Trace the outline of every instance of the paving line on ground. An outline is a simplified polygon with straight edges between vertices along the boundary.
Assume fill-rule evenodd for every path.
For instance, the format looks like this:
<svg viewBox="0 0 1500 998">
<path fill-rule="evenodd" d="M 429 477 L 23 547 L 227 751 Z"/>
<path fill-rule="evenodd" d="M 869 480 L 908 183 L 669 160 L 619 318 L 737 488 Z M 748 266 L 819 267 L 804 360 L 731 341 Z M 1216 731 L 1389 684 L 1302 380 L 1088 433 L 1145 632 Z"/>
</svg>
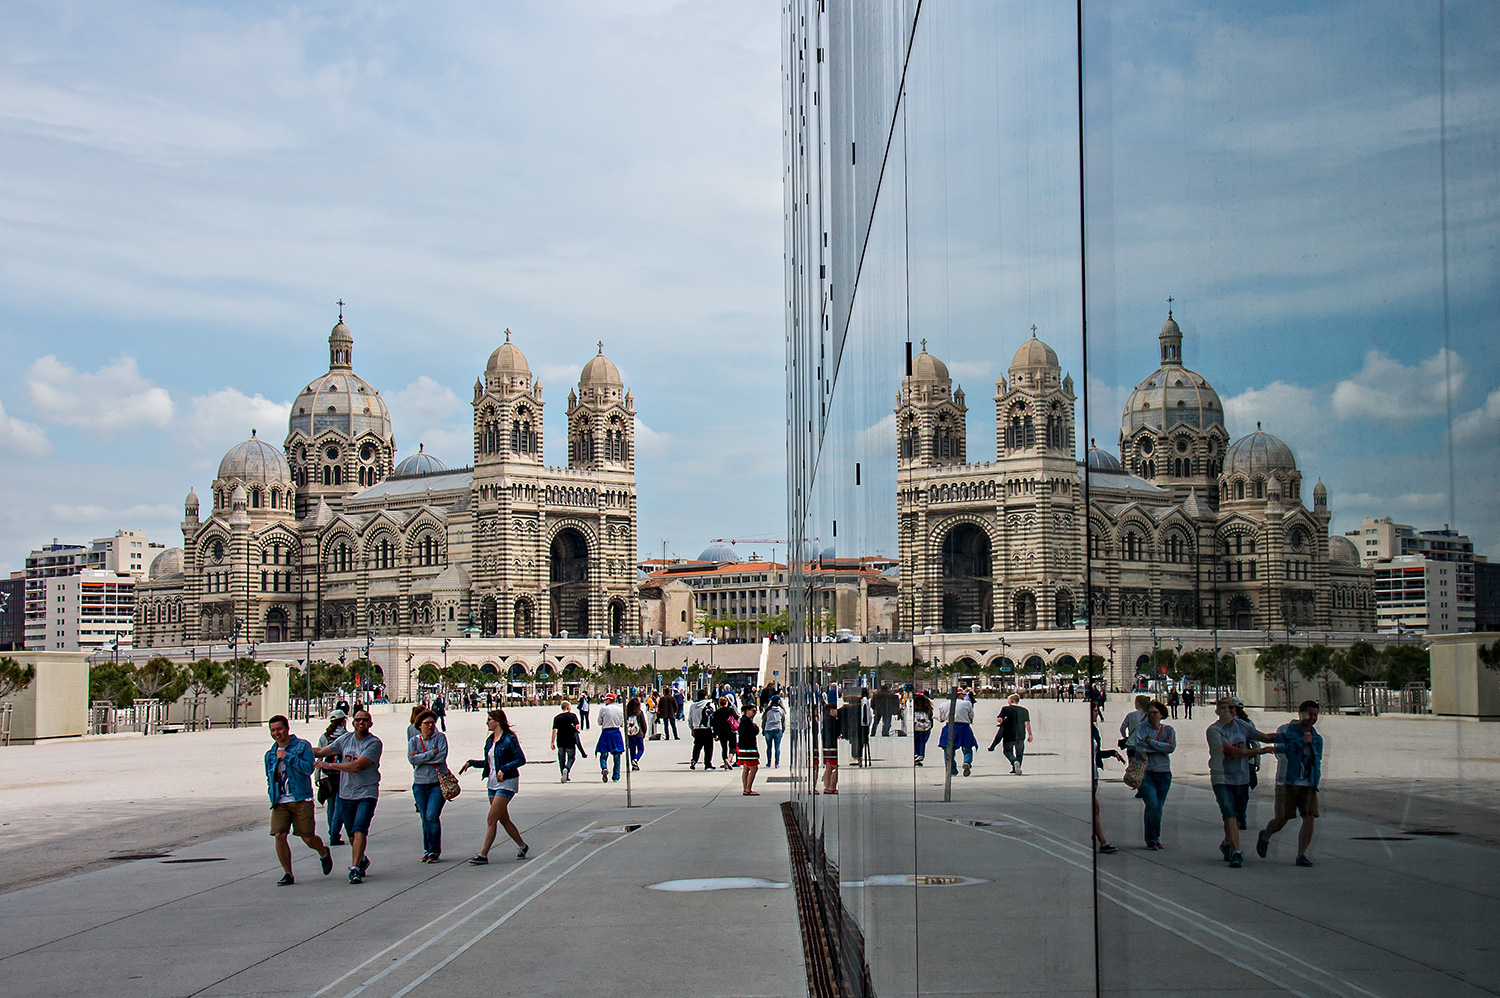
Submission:
<svg viewBox="0 0 1500 998">
<path fill-rule="evenodd" d="M 512 885 L 489 903 L 492 904 L 526 880 L 540 873 L 570 852 L 584 843 L 580 840 L 567 847 L 559 854 L 538 867 L 533 864 L 515 869 L 499 878 L 464 900 L 455 904 L 416 929 L 366 959 L 314 993 L 310 998 L 318 998 L 372 963 L 420 935 L 507 882 L 512 877 L 524 871 L 531 871 L 528 876 Z M 567 837 L 540 853 L 535 858 L 539 860 L 564 842 L 568 842 L 586 833 L 596 822 L 591 821 Z M 485 908 L 480 908 L 444 931 L 450 931 Z M 429 945 L 444 933 L 440 933 L 422 947 Z M 413 955 L 421 949 L 413 951 Z"/>
<path fill-rule="evenodd" d="M 430 968 L 394 994 L 391 998 L 404 998 L 409 994 L 512 918 L 534 900 L 599 853 L 627 838 L 627 834 L 620 834 L 589 851 L 566 869 L 557 874 Z M 434 941 L 436 938 L 369 979 L 344 997 L 351 998 L 362 993 L 366 988 L 382 979 Z M 681 808 L 675 807 L 663 814 L 640 824 L 638 828 L 644 828 L 663 820 Z M 541 873 L 540 869 L 507 889 L 506 894 Z M 498 896 L 482 908 L 466 917 L 465 921 L 497 902 L 501 898 Z M 557 861 L 582 843 L 577 843 L 551 862 Z"/>
<path fill-rule="evenodd" d="M 1288 984 L 1286 980 L 1229 955 L 1211 942 L 1168 923 L 1164 919 L 1187 923 L 1192 930 L 1271 964 L 1324 992 L 1348 998 L 1356 994 L 1371 998 L 1382 996 L 1275 946 L 1259 938 L 1195 910 L 1163 897 L 1107 871 L 1099 871 L 1099 876 L 1113 887 L 1130 893 L 1123 897 L 1103 888 L 1099 895 L 1127 911 L 1244 970 L 1302 998 L 1313 998 Z M 1045 829 L 1011 815 L 1002 815 L 1005 819 L 1024 826 L 1035 835 L 1031 838 L 1007 834 L 989 827 L 962 825 L 942 816 L 920 814 L 923 818 L 957 825 L 1033 848 L 1081 870 L 1093 873 L 1092 851 L 1067 840 L 1057 838 Z M 1056 851 L 1036 842 L 1038 837 L 1062 851 Z M 1155 909 L 1157 917 L 1153 917 L 1142 906 Z M 1313 974 L 1321 975 L 1328 980 L 1318 980 Z M 1281 960 L 1265 951 L 1287 958 Z M 1311 974 L 1292 964 L 1307 968 Z"/>
</svg>

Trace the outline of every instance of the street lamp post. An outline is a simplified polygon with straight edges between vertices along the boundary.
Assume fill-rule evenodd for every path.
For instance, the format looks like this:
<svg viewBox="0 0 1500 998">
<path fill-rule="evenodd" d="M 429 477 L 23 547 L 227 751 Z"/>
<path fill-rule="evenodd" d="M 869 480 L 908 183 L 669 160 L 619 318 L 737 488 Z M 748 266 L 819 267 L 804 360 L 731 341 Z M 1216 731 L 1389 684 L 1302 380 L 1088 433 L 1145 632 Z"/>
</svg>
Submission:
<svg viewBox="0 0 1500 998">
<path fill-rule="evenodd" d="M 238 723 L 238 710 L 240 695 L 239 673 L 237 648 L 241 625 L 241 620 L 237 616 L 234 620 L 231 642 L 232 695 L 231 716 L 231 727 L 237 729 Z"/>
<path fill-rule="evenodd" d="M 311 718 L 311 683 L 312 653 L 312 641 L 310 637 L 306 639 L 306 657 L 304 665 L 306 688 L 305 721 L 310 722 Z"/>
</svg>

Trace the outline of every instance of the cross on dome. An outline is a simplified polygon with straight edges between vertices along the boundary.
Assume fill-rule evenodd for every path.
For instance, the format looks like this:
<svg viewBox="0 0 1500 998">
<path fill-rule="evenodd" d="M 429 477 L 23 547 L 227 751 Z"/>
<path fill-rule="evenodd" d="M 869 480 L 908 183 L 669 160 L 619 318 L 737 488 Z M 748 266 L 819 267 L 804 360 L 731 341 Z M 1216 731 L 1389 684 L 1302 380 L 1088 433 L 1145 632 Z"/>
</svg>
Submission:
<svg viewBox="0 0 1500 998">
<path fill-rule="evenodd" d="M 339 308 L 339 321 L 342 322 L 343 320 L 343 308 L 345 304 L 344 300 L 341 297 L 336 303 Z"/>
</svg>

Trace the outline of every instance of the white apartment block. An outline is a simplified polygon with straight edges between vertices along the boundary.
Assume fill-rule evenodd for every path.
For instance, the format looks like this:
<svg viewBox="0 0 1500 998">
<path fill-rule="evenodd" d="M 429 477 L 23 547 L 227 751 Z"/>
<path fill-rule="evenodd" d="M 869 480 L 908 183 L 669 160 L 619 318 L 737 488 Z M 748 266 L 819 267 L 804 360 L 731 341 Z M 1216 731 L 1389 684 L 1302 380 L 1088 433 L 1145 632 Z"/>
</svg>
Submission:
<svg viewBox="0 0 1500 998">
<path fill-rule="evenodd" d="M 1407 555 L 1380 561 L 1374 565 L 1378 631 L 1385 633 L 1397 632 L 1398 628 L 1435 634 L 1473 631 L 1475 619 L 1471 586 L 1467 601 L 1460 598 L 1459 578 L 1461 566 L 1456 563 L 1436 560 L 1419 555 Z"/>
<path fill-rule="evenodd" d="M 45 579 L 45 594 L 47 609 L 44 645 L 33 645 L 28 631 L 28 647 L 56 651 L 110 652 L 117 647 L 122 652 L 132 648 L 136 579 L 129 573 L 84 568 L 76 574 Z"/>
<path fill-rule="evenodd" d="M 26 647 L 32 650 L 57 650 L 56 643 L 59 639 L 51 633 L 60 629 L 49 625 L 49 609 L 53 604 L 47 580 L 74 576 L 86 570 L 128 574 L 135 581 L 144 580 L 156 555 L 162 552 L 163 545 L 150 542 L 142 531 L 119 530 L 112 537 L 98 538 L 85 545 L 59 543 L 55 537 L 51 544 L 30 552 L 25 563 L 25 607 Z"/>
</svg>

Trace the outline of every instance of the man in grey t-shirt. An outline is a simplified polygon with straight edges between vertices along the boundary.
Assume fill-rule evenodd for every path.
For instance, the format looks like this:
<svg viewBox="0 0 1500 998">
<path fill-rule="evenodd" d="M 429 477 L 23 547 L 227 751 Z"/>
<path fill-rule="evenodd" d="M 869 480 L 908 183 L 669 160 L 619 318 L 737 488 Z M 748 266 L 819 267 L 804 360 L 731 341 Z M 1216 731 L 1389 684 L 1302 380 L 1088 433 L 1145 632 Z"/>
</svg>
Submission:
<svg viewBox="0 0 1500 998">
<path fill-rule="evenodd" d="M 360 884 L 370 862 L 365 850 L 369 830 L 379 793 L 379 764 L 382 748 L 381 740 L 371 733 L 372 718 L 368 711 L 362 708 L 354 713 L 352 720 L 354 730 L 339 737 L 324 748 L 314 749 L 314 754 L 318 757 L 317 768 L 340 773 L 339 796 L 335 829 L 347 828 L 352 850 L 349 883 Z"/>
<path fill-rule="evenodd" d="M 1223 819 L 1225 837 L 1220 846 L 1221 855 L 1233 867 L 1241 867 L 1244 863 L 1239 841 L 1239 831 L 1245 827 L 1249 791 L 1251 758 L 1263 753 L 1264 749 L 1249 747 L 1252 741 L 1265 739 L 1251 723 L 1237 716 L 1234 702 L 1227 697 L 1218 700 L 1216 706 L 1217 720 L 1207 728 L 1206 737 L 1209 750 L 1209 764 L 1212 788 Z"/>
</svg>

